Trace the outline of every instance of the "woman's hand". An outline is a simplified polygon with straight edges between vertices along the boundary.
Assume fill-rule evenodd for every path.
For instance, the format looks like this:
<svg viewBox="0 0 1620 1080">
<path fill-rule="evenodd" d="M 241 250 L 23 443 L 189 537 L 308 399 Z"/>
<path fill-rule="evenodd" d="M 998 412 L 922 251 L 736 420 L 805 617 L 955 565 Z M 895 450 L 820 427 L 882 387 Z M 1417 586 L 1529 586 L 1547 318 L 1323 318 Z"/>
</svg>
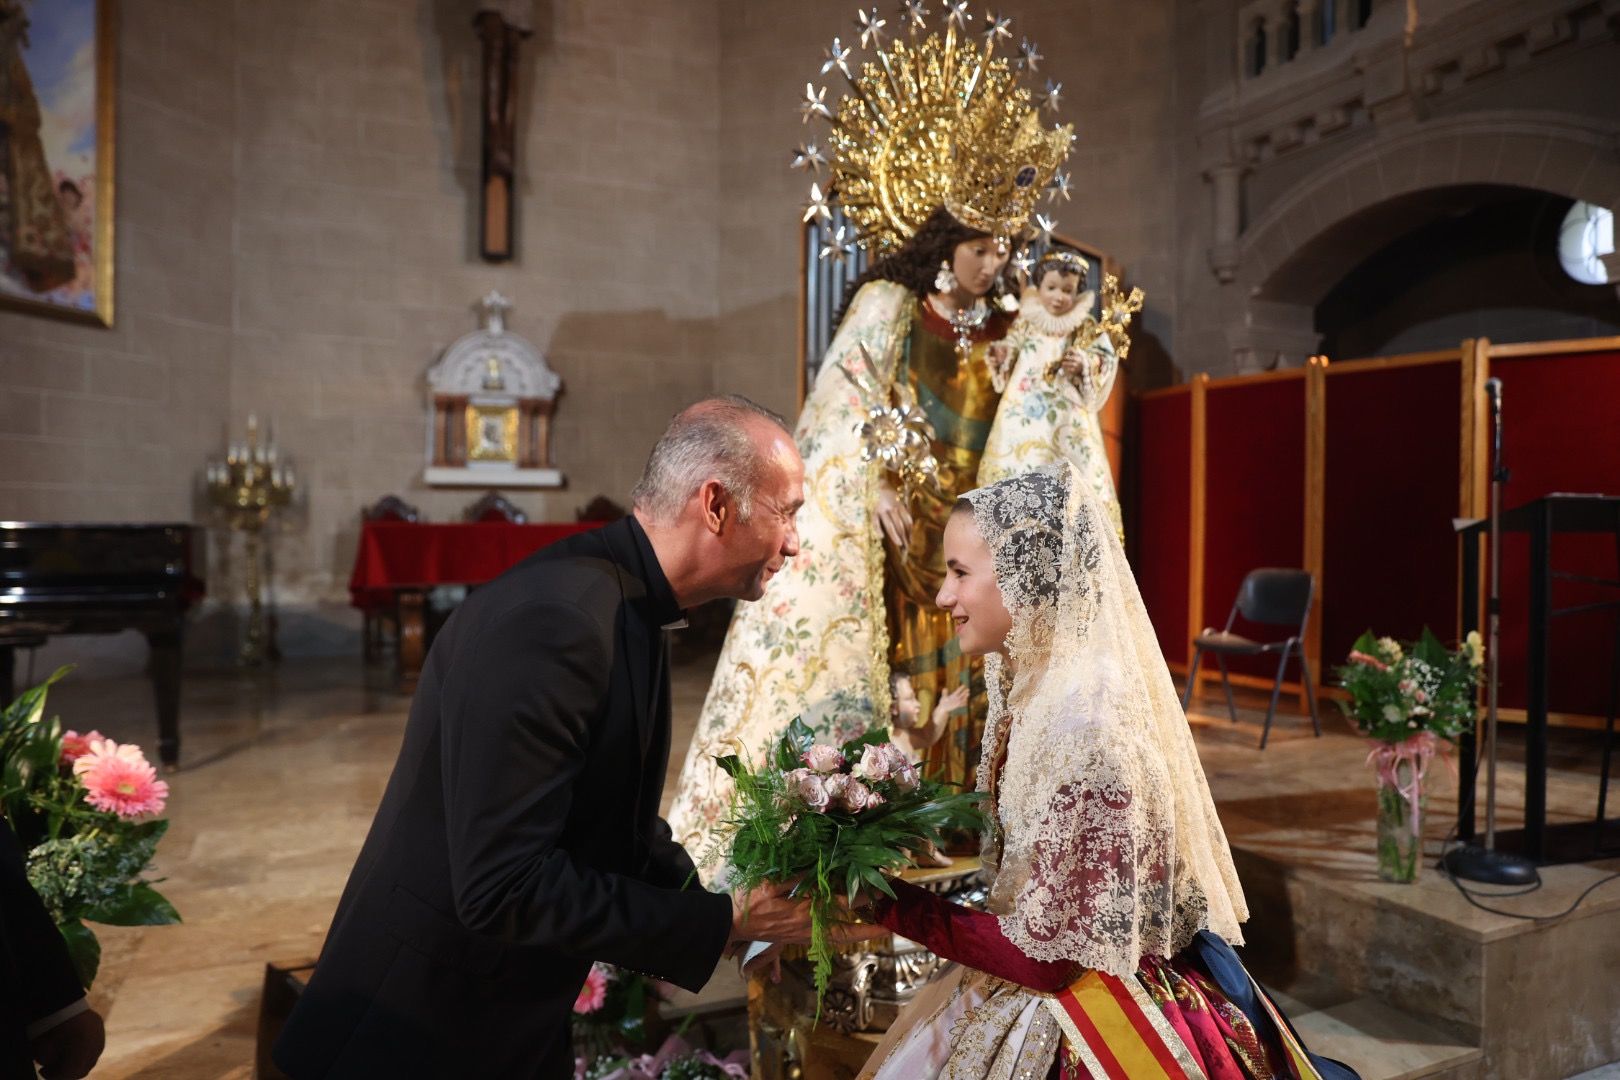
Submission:
<svg viewBox="0 0 1620 1080">
<path fill-rule="evenodd" d="M 908 549 L 909 537 L 913 524 L 913 518 L 904 500 L 885 477 L 879 484 L 877 516 L 881 527 L 890 544 L 903 555 Z"/>
</svg>

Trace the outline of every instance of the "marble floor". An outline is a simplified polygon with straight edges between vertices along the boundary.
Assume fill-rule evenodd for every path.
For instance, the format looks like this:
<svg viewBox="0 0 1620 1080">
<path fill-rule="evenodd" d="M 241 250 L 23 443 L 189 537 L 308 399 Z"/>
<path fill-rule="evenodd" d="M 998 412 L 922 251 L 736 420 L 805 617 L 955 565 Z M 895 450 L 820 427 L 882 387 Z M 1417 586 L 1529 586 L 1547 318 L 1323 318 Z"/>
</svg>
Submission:
<svg viewBox="0 0 1620 1080">
<path fill-rule="evenodd" d="M 357 661 L 300 661 L 263 675 L 228 673 L 188 676 L 184 693 L 184 767 L 171 776 L 170 831 L 157 856 L 162 889 L 185 917 L 182 925 L 156 928 L 98 927 L 105 958 L 91 999 L 107 1020 L 108 1048 L 94 1076 L 174 1080 L 251 1077 L 259 991 L 266 962 L 314 955 L 397 751 L 408 706 L 380 671 L 364 671 Z M 1267 751 L 1257 751 L 1259 697 L 1240 697 L 1241 723 L 1228 721 L 1217 693 L 1194 705 L 1193 725 L 1213 790 L 1234 844 L 1261 846 L 1377 889 L 1372 852 L 1372 800 L 1363 747 L 1330 706 L 1323 712 L 1328 734 L 1318 741 L 1300 715 L 1280 716 Z M 153 747 L 150 690 L 140 679 L 69 679 L 50 698 L 65 725 Z M 1591 806 L 1598 742 L 1590 733 L 1556 732 L 1550 801 L 1555 821 Z M 701 704 L 713 658 L 702 656 L 677 663 L 675 676 L 676 747 L 685 746 Z M 1437 851 L 1455 804 L 1454 784 L 1442 768 L 1426 831 Z M 1503 769 L 1504 818 L 1511 819 L 1522 785 L 1521 771 L 1510 760 Z M 1437 904 L 1464 904 L 1433 874 L 1421 889 Z M 1564 905 L 1558 895 L 1503 901 L 1540 912 Z M 1592 902 L 1620 903 L 1620 884 L 1596 892 Z M 671 764 L 671 790 L 681 754 Z"/>
</svg>

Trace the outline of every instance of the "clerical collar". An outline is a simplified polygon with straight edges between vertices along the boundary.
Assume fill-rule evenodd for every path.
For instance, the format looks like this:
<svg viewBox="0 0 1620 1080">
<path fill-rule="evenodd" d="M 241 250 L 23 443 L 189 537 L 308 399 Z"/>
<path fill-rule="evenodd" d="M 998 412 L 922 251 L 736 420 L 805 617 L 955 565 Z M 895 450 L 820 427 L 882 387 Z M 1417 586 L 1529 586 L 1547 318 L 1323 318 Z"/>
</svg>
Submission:
<svg viewBox="0 0 1620 1080">
<path fill-rule="evenodd" d="M 627 519 L 632 537 L 641 560 L 650 616 L 662 629 L 677 629 L 687 626 L 686 612 L 680 607 L 672 587 L 662 569 L 650 540 L 634 515 L 629 515 Z"/>
</svg>

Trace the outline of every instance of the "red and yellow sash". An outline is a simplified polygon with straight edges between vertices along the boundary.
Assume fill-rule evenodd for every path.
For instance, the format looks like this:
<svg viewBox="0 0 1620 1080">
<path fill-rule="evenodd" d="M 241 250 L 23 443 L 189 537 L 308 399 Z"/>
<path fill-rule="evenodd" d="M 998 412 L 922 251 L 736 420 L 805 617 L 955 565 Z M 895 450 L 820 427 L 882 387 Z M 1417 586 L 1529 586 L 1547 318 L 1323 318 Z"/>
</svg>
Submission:
<svg viewBox="0 0 1620 1080">
<path fill-rule="evenodd" d="M 1206 1080 L 1202 1068 L 1136 978 L 1123 979 L 1091 970 L 1085 976 L 1047 1001 L 1069 1042 L 1092 1077 L 1109 1080 Z M 1321 1080 L 1298 1040 L 1266 996 L 1255 989 L 1280 1034 L 1291 1066 L 1299 1080 Z"/>
</svg>

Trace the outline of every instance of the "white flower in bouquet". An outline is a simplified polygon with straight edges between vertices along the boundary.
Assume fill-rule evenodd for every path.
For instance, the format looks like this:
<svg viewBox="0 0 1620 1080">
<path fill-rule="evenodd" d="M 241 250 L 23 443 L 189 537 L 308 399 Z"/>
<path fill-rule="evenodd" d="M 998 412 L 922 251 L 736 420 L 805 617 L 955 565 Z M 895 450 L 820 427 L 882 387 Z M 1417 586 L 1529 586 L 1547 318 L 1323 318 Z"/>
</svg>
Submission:
<svg viewBox="0 0 1620 1080">
<path fill-rule="evenodd" d="M 825 774 L 838 772 L 845 764 L 844 757 L 837 748 L 822 744 L 815 744 L 803 753 L 802 759 L 807 767 L 817 773 Z"/>
<path fill-rule="evenodd" d="M 827 784 L 827 778 L 806 768 L 793 770 L 785 775 L 788 791 L 803 801 L 808 808 L 818 813 L 825 812 L 831 804 L 832 796 Z"/>
<path fill-rule="evenodd" d="M 1402 713 L 1398 706 L 1391 704 L 1385 704 L 1381 710 L 1384 720 L 1391 723 L 1398 723 L 1402 717 Z"/>
<path fill-rule="evenodd" d="M 1386 636 L 1378 639 L 1377 646 L 1380 653 L 1385 661 L 1392 664 L 1399 663 L 1404 657 L 1403 649 L 1395 639 Z"/>
<path fill-rule="evenodd" d="M 905 753 L 891 742 L 878 745 L 868 745 L 864 748 L 861 759 L 854 768 L 854 775 L 868 781 L 883 781 L 891 779 L 898 770 L 909 763 Z"/>
<path fill-rule="evenodd" d="M 1481 634 L 1476 630 L 1470 630 L 1464 640 L 1464 649 L 1467 654 L 1468 662 L 1471 668 L 1477 669 L 1483 665 L 1484 657 L 1484 648 Z"/>
</svg>

